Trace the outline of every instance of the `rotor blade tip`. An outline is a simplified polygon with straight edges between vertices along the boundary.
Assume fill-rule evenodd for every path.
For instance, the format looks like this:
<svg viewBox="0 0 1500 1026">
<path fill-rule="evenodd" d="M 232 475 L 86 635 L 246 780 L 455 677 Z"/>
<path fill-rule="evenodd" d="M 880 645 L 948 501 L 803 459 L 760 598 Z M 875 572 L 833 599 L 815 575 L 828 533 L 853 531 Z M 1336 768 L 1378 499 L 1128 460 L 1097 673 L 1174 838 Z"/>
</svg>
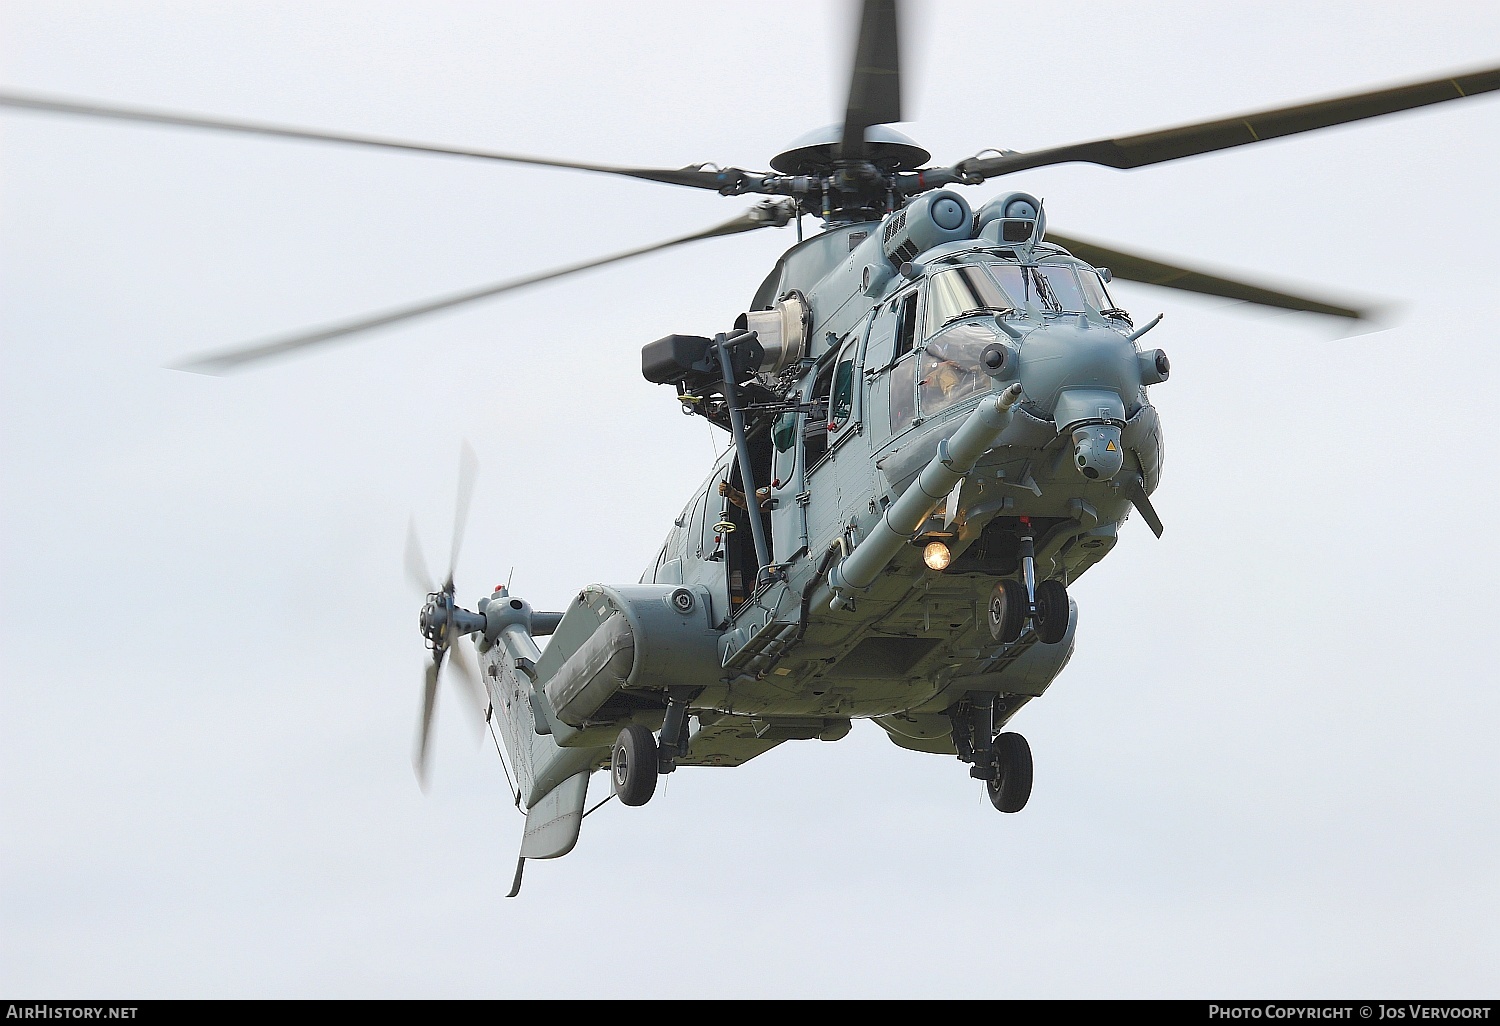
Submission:
<svg viewBox="0 0 1500 1026">
<path fill-rule="evenodd" d="M 208 360 L 190 360 L 166 365 L 165 369 L 202 376 L 221 377 L 225 376 L 227 368 L 220 366 L 216 361 Z"/>
<path fill-rule="evenodd" d="M 1334 341 L 1379 334 L 1397 327 L 1405 321 L 1408 308 L 1406 304 L 1392 302 L 1372 306 L 1357 310 L 1354 318 L 1338 318 L 1338 330 L 1333 337 Z"/>
</svg>

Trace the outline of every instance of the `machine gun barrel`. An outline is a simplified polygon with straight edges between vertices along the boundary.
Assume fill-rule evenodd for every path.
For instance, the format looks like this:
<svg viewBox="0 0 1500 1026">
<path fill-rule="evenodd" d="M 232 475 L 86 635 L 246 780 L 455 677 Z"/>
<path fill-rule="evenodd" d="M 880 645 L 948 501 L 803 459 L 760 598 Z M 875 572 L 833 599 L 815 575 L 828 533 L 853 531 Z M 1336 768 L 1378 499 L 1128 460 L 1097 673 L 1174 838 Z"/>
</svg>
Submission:
<svg viewBox="0 0 1500 1026">
<path fill-rule="evenodd" d="M 837 609 L 848 605 L 856 592 L 868 588 L 932 511 L 995 442 L 1012 420 L 1012 408 L 1022 393 L 1018 382 L 996 395 L 987 396 L 950 438 L 940 443 L 938 452 L 904 493 L 887 510 L 867 536 L 829 572 L 828 583 L 833 592 L 831 607 Z"/>
</svg>

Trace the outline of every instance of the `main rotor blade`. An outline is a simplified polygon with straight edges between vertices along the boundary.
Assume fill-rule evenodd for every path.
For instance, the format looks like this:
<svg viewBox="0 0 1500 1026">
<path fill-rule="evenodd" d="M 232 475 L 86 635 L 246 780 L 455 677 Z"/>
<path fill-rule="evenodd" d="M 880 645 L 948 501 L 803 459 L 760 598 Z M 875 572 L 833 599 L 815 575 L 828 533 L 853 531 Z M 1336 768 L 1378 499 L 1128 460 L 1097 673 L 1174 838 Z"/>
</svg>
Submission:
<svg viewBox="0 0 1500 1026">
<path fill-rule="evenodd" d="M 572 162 L 472 148 L 442 146 L 369 135 L 341 133 L 225 118 L 212 118 L 199 115 L 0 90 L 0 107 L 164 125 L 425 153 L 625 176 L 663 183 L 717 191 L 736 182 L 744 173 L 736 169 L 707 170 L 699 165 L 676 169 L 655 169 Z"/>
<path fill-rule="evenodd" d="M 460 550 L 472 500 L 478 472 L 478 459 L 470 443 L 465 439 L 461 448 L 453 537 L 447 578 L 445 588 L 451 591 Z"/>
<path fill-rule="evenodd" d="M 1500 68 L 1492 68 L 1437 79 L 1130 136 L 1071 145 L 1032 152 L 968 159 L 955 168 L 962 174 L 982 180 L 1027 169 L 1069 162 L 1088 162 L 1121 169 L 1130 169 L 1306 132 L 1470 96 L 1500 89 Z"/>
<path fill-rule="evenodd" d="M 896 0 L 864 0 L 839 153 L 842 159 L 858 159 L 865 153 L 865 130 L 871 126 L 902 121 L 899 58 L 898 17 Z"/>
<path fill-rule="evenodd" d="M 1061 235 L 1048 231 L 1046 238 L 1062 246 L 1075 256 L 1097 267 L 1108 267 L 1113 277 L 1196 293 L 1238 300 L 1263 306 L 1343 317 L 1355 320 L 1370 319 L 1377 311 L 1367 308 L 1355 308 L 1328 301 L 1297 295 L 1159 261 L 1099 244 Z"/>
<path fill-rule="evenodd" d="M 209 374 L 223 374 L 249 363 L 302 350 L 346 336 L 414 318 L 566 276 L 699 240 L 751 231 L 771 225 L 782 226 L 790 220 L 791 208 L 787 202 L 767 201 L 729 221 L 704 231 L 631 250 L 625 252 L 434 299 L 339 323 L 318 330 L 195 357 L 176 365 L 177 369 Z"/>
</svg>

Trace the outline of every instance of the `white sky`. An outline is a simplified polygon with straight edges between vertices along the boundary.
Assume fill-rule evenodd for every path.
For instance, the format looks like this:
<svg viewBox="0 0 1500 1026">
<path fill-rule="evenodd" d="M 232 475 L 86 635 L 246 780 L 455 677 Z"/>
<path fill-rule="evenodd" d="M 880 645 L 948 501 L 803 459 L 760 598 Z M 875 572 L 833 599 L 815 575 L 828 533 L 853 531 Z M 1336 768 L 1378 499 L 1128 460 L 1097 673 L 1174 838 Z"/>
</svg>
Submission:
<svg viewBox="0 0 1500 1026">
<path fill-rule="evenodd" d="M 444 693 L 430 795 L 420 795 L 408 764 L 424 654 L 400 562 L 408 515 L 416 513 L 432 564 L 445 558 L 460 440 L 471 438 L 484 465 L 458 578 L 467 603 L 507 575 L 538 608 L 559 608 L 585 582 L 633 582 L 703 473 L 717 439 L 639 375 L 639 346 L 666 333 L 723 330 L 742 309 L 791 231 L 707 242 L 223 380 L 163 370 L 184 355 L 684 233 L 732 216 L 750 201 L 572 173 L 0 112 L 0 660 L 0 992 L 33 996 L 1494 996 L 1500 959 L 1500 693 L 1495 684 L 1496 457 L 1500 100 L 1483 98 L 1131 173 L 1079 166 L 1032 171 L 970 192 L 974 204 L 1013 186 L 1042 194 L 1058 231 L 1401 308 L 1390 330 L 1346 339 L 1331 323 L 1124 284 L 1115 293 L 1140 318 L 1168 312 L 1151 339 L 1173 358 L 1172 381 L 1154 389 L 1168 439 L 1160 542 L 1133 518 L 1116 552 L 1072 589 L 1082 608 L 1077 655 L 1049 693 L 1016 720 L 1036 751 L 1036 791 L 1024 814 L 997 815 L 957 761 L 901 751 L 866 723 L 840 743 L 791 743 L 740 770 L 679 772 L 646 808 L 604 807 L 566 860 L 530 864 L 521 899 L 504 902 L 521 833 L 495 757 Z M 792 137 L 840 117 L 852 24 L 843 4 L 17 3 L 0 2 L 0 82 L 4 87 L 575 159 L 664 166 L 710 161 L 760 169 Z M 1037 149 L 1498 63 L 1500 11 L 1493 3 L 909 4 L 906 21 L 907 132 L 947 163 L 987 147 Z"/>
</svg>

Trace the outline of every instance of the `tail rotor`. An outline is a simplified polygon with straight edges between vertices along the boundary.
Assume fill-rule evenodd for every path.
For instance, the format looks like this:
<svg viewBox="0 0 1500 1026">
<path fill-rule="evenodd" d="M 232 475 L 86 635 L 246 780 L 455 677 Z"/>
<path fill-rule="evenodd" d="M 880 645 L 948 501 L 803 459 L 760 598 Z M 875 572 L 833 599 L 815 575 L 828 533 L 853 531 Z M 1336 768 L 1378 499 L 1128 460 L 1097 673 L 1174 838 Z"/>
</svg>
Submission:
<svg viewBox="0 0 1500 1026">
<path fill-rule="evenodd" d="M 405 568 L 408 579 L 427 596 L 419 618 L 419 625 L 431 654 L 431 661 L 424 671 L 422 706 L 413 759 L 419 785 L 426 790 L 431 733 L 437 701 L 438 685 L 445 663 L 453 668 L 470 703 L 483 718 L 489 702 L 484 689 L 458 643 L 463 636 L 484 630 L 484 615 L 462 609 L 456 602 L 454 576 L 477 476 L 478 462 L 472 447 L 465 441 L 461 450 L 452 547 L 446 580 L 440 586 L 433 581 L 417 535 L 414 517 L 410 524 L 405 555 Z"/>
</svg>

